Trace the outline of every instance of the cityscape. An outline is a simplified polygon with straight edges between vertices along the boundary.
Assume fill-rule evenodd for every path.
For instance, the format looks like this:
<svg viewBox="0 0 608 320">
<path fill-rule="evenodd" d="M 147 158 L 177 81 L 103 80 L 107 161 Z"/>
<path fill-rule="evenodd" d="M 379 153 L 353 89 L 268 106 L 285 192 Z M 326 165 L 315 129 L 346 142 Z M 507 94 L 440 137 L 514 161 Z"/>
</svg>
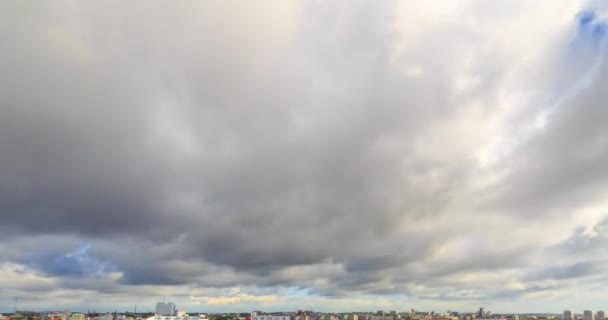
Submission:
<svg viewBox="0 0 608 320">
<path fill-rule="evenodd" d="M 136 308 L 130 312 L 115 312 L 98 313 L 94 311 L 81 312 L 61 311 L 45 311 L 41 312 L 23 311 L 0 315 L 0 320 L 488 320 L 492 319 L 498 320 L 606 320 L 604 311 L 584 310 L 581 315 L 571 310 L 565 310 L 562 315 L 550 314 L 494 314 L 483 307 L 474 312 L 451 312 L 419 311 L 412 309 L 406 312 L 393 310 L 387 311 L 380 310 L 373 312 L 356 312 L 328 313 L 305 310 L 282 312 L 273 312 L 253 311 L 249 313 L 188 313 L 177 308 L 176 304 L 169 302 L 157 302 L 154 312 L 137 312 Z"/>
<path fill-rule="evenodd" d="M 608 301 L 608 0 L 0 0 L 0 320 L 607 320 Z"/>
</svg>

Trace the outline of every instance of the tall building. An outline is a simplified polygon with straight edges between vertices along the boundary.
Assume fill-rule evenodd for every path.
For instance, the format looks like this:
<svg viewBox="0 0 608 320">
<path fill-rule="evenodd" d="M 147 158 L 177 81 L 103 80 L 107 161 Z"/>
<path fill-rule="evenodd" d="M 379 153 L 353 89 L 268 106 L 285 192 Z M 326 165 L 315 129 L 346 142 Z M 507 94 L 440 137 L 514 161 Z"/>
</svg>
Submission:
<svg viewBox="0 0 608 320">
<path fill-rule="evenodd" d="M 593 312 L 590 310 L 585 310 L 583 314 L 583 316 L 584 320 L 595 320 L 595 316 Z"/>
<path fill-rule="evenodd" d="M 183 310 L 178 310 L 175 304 L 170 302 L 168 303 L 160 302 L 156 304 L 156 314 L 148 318 L 142 320 L 208 320 L 204 314 L 200 314 L 197 316 L 190 316 L 186 314 Z M 124 318 L 120 318 L 119 320 L 127 320 Z"/>
<path fill-rule="evenodd" d="M 156 314 L 158 315 L 171 316 L 175 316 L 177 312 L 175 304 L 170 302 L 168 303 L 160 302 L 156 304 Z"/>
<path fill-rule="evenodd" d="M 605 320 L 605 312 L 602 310 L 598 311 L 597 312 L 597 320 Z"/>
<path fill-rule="evenodd" d="M 565 310 L 564 313 L 564 320 L 574 320 L 573 314 L 571 310 Z"/>
</svg>

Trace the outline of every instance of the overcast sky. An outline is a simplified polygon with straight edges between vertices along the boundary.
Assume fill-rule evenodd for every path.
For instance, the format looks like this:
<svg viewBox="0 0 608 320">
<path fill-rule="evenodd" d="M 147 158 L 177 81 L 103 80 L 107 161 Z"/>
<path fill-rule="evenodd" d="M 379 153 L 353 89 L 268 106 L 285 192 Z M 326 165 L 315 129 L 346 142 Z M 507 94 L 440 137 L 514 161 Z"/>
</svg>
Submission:
<svg viewBox="0 0 608 320">
<path fill-rule="evenodd" d="M 0 0 L 0 311 L 10 312 L 17 296 L 20 309 L 125 310 L 152 310 L 156 301 L 172 301 L 187 311 L 312 309 L 319 310 L 473 310 L 480 306 L 503 312 L 582 310 L 607 308 L 608 278 L 608 66 L 605 62 L 608 6 L 604 1 L 543 0 L 385 1 L 370 0 L 332 1 L 34 1 Z"/>
</svg>

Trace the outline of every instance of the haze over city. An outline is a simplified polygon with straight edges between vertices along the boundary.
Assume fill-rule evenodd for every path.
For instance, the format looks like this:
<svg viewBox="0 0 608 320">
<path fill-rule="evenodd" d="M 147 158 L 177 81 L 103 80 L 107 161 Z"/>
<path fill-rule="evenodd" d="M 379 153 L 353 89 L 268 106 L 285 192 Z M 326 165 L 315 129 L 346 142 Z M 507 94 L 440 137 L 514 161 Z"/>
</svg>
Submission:
<svg viewBox="0 0 608 320">
<path fill-rule="evenodd" d="M 410 310 L 476 312 L 483 306 L 497 313 L 566 313 L 608 309 L 608 124 L 608 66 L 606 62 L 607 1 L 542 0 L 384 1 L 373 0 L 243 1 L 34 1 L 2 0 L 0 8 L 0 314 L 21 310 L 131 311 L 135 305 L 152 313 L 157 302 L 167 300 L 192 313 L 312 310 L 330 312 Z"/>
</svg>

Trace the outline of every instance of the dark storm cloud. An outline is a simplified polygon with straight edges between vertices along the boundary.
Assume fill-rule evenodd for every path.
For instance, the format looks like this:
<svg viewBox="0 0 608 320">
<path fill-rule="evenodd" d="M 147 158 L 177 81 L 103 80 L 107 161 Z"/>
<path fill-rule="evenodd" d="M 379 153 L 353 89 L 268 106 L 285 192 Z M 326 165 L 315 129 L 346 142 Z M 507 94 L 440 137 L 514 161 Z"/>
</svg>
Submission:
<svg viewBox="0 0 608 320">
<path fill-rule="evenodd" d="M 68 46 L 68 50 L 78 50 L 61 41 L 80 41 L 85 31 L 62 25 L 61 16 L 43 14 L 48 8 L 23 4 L 5 5 L 18 16 L 24 14 L 40 18 L 33 20 L 8 18 L 14 31 L 5 31 L 4 41 L 7 48 L 2 54 L 2 76 L 0 129 L 1 171 L 0 204 L 3 215 L 3 227 L 18 226 L 30 232 L 64 232 L 90 234 L 145 230 L 162 219 L 157 207 L 164 166 L 155 161 L 157 154 L 146 150 L 146 140 L 138 126 L 144 118 L 132 107 L 142 102 L 129 91 L 133 89 L 129 82 L 118 81 L 124 74 L 116 64 L 115 68 L 96 63 L 86 63 L 73 56 L 74 52 L 62 52 L 62 46 Z"/>
<path fill-rule="evenodd" d="M 11 21 L 17 31 L 5 31 L 7 51 L 3 53 L 0 134 L 3 226 L 41 234 L 64 233 L 97 238 L 120 234 L 166 242 L 182 237 L 186 239 L 160 255 L 135 254 L 143 259 L 133 263 L 127 256 L 97 256 L 102 260 L 114 261 L 128 284 L 182 284 L 196 276 L 162 264 L 161 260 L 200 260 L 265 276 L 283 267 L 332 261 L 345 264 L 348 272 L 374 271 L 424 255 L 430 244 L 419 238 L 414 249 L 393 236 L 392 225 L 400 219 L 397 209 L 410 199 L 432 197 L 404 183 L 397 172 L 405 159 L 379 144 L 399 137 L 399 143 L 407 148 L 421 125 L 448 110 L 449 104 L 443 95 L 437 95 L 398 72 L 386 62 L 391 51 L 390 9 L 368 4 L 353 7 L 343 19 L 356 19 L 344 29 L 326 14 L 336 9 L 328 5 L 310 5 L 296 21 L 318 21 L 295 25 L 296 40 L 276 44 L 305 66 L 274 60 L 276 54 L 252 45 L 250 56 L 232 51 L 237 37 L 263 37 L 255 31 L 231 30 L 234 26 L 207 25 L 170 5 L 162 11 L 172 10 L 183 21 L 160 31 L 149 41 L 154 13 L 144 13 L 140 20 L 130 20 L 130 4 L 109 9 L 84 6 L 58 7 L 30 6 L 26 4 L 3 5 L 18 15 L 26 13 L 39 19 Z M 72 257 L 59 257 L 40 268 L 54 276 L 84 273 Z M 169 125 L 168 134 L 182 134 L 195 155 L 177 148 L 172 136 L 166 138 L 154 122 L 159 111 L 161 125 Z M 392 245 L 365 248 L 392 238 Z M 417 174 L 416 168 L 405 169 L 404 175 Z M 74 18 L 79 12 L 88 18 Z M 266 68 L 262 74 L 254 68 Z"/>
</svg>

